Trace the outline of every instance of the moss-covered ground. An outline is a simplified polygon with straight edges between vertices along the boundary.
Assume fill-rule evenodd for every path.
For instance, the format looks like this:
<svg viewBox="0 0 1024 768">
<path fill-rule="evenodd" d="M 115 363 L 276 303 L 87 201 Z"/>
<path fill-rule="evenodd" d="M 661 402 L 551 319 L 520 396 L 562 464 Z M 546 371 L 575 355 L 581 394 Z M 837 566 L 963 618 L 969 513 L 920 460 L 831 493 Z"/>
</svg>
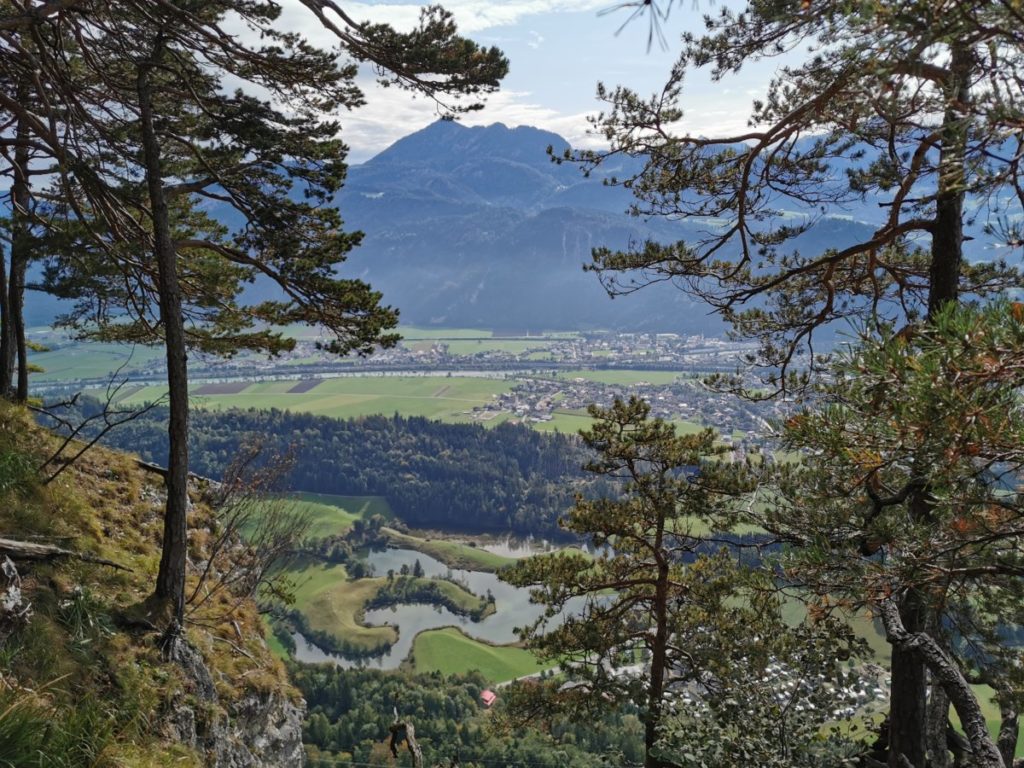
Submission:
<svg viewBox="0 0 1024 768">
<path fill-rule="evenodd" d="M 163 479 L 140 469 L 133 457 L 95 447 L 54 478 L 63 460 L 45 463 L 58 444 L 57 438 L 35 425 L 26 410 L 0 403 L 0 531 L 7 538 L 57 544 L 75 552 L 116 562 L 120 569 L 67 557 L 39 564 L 18 560 L 22 591 L 33 610 L 26 622 L 3 622 L 0 633 L 0 764 L 23 766 L 199 766 L 203 758 L 170 741 L 161 724 L 161 714 L 171 702 L 196 702 L 194 689 L 177 664 L 165 662 L 157 643 L 167 618 L 162 606 L 148 599 L 154 587 L 162 533 Z M 219 701 L 197 703 L 206 719 L 226 717 L 226 706 L 250 692 L 277 692 L 296 695 L 288 685 L 283 666 L 271 657 L 263 638 L 262 624 L 253 601 L 217 588 L 216 578 L 197 585 L 198 569 L 190 569 L 186 593 L 213 596 L 188 602 L 185 638 L 201 655 L 213 678 Z M 202 487 L 191 488 L 190 562 L 204 562 L 219 528 Z"/>
</svg>

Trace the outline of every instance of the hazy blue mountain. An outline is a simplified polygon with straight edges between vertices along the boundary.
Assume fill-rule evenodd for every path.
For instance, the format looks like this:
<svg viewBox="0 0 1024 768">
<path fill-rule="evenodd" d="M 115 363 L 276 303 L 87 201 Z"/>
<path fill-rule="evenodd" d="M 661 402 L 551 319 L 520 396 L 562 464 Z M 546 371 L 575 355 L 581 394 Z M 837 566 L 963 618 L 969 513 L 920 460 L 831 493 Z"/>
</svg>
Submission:
<svg viewBox="0 0 1024 768">
<path fill-rule="evenodd" d="M 25 321 L 28 327 L 49 325 L 60 312 L 61 301 L 47 294 L 28 290 L 25 301 Z M 30 269 L 30 273 L 26 278 L 31 281 L 38 278 L 38 270 Z"/>
<path fill-rule="evenodd" d="M 660 285 L 611 301 L 594 274 L 582 271 L 596 245 L 623 248 L 649 238 L 668 242 L 695 236 L 710 224 L 642 219 L 625 214 L 632 199 L 630 191 L 602 183 L 608 175 L 626 176 L 639 168 L 637 161 L 619 159 L 585 179 L 577 165 L 553 163 L 546 151 L 550 145 L 559 156 L 569 145 L 558 135 L 530 127 L 508 128 L 501 124 L 469 128 L 453 122 L 441 121 L 402 139 L 367 163 L 353 167 L 339 203 L 348 226 L 366 232 L 362 246 L 351 255 L 345 273 L 367 279 L 402 311 L 403 323 L 539 329 L 598 328 L 719 332 L 722 326 L 703 304 L 695 303 L 671 285 Z M 845 219 L 829 219 L 803 238 L 800 247 L 811 252 L 869 235 L 870 227 Z"/>
<path fill-rule="evenodd" d="M 557 134 L 530 127 L 467 127 L 451 121 L 440 121 L 404 138 L 365 163 L 351 167 L 345 188 L 337 198 L 347 229 L 362 229 L 366 238 L 341 269 L 344 276 L 364 278 L 383 292 L 387 303 L 400 309 L 404 323 L 530 330 L 595 328 L 720 332 L 722 325 L 706 308 L 666 283 L 611 301 L 594 274 L 582 271 L 596 245 L 623 248 L 649 238 L 667 242 L 694 237 L 716 224 L 643 219 L 626 215 L 633 196 L 628 190 L 603 183 L 608 176 L 627 177 L 640 169 L 640 161 L 617 157 L 585 178 L 578 165 L 553 163 L 546 148 L 559 157 L 569 145 Z M 844 218 L 827 218 L 797 243 L 803 252 L 815 252 L 866 237 L 873 228 L 856 220 L 876 206 L 863 204 Z M 30 323 L 45 322 L 54 313 L 53 302 L 35 297 L 29 299 Z M 274 294 L 267 282 L 257 282 L 247 295 L 254 300 Z"/>
</svg>

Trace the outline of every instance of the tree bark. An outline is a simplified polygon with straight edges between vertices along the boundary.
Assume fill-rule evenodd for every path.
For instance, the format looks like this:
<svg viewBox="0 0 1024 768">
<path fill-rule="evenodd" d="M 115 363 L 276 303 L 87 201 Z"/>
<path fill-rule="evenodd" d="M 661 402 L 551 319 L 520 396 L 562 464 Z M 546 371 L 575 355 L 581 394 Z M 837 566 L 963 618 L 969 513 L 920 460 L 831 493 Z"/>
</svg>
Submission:
<svg viewBox="0 0 1024 768">
<path fill-rule="evenodd" d="M 1006 693 L 997 692 L 997 698 L 1000 708 L 1001 721 L 997 739 L 997 746 L 1007 767 L 1013 766 L 1019 735 L 1019 714 L 1016 706 Z"/>
<path fill-rule="evenodd" d="M 953 44 L 950 54 L 950 78 L 945 87 L 946 105 L 941 133 L 935 216 L 931 234 L 931 255 L 928 306 L 929 318 L 945 303 L 958 301 L 963 241 L 963 209 L 965 197 L 965 159 L 967 140 L 967 125 L 965 111 L 970 101 L 970 79 L 973 68 L 973 53 L 969 45 Z"/>
<path fill-rule="evenodd" d="M 9 307 L 9 286 L 7 266 L 7 256 L 0 251 L 0 397 L 10 397 L 13 393 L 15 354 L 15 347 L 13 331 Z"/>
<path fill-rule="evenodd" d="M 926 762 L 927 672 L 923 659 L 915 651 L 894 644 L 892 649 L 889 724 L 889 768 L 905 768 L 907 762 L 915 768 L 925 768 Z M 901 626 L 911 633 L 921 632 L 926 625 L 925 612 L 920 593 L 916 590 L 910 590 L 899 603 L 898 612 Z"/>
<path fill-rule="evenodd" d="M 972 750 L 972 765 L 978 768 L 1006 768 L 1003 758 L 988 732 L 986 720 L 976 697 L 957 665 L 931 636 L 924 632 L 911 632 L 903 625 L 899 607 L 891 598 L 880 603 L 879 610 L 887 640 L 893 647 L 894 651 L 913 655 L 920 659 L 932 674 L 935 681 L 945 692 L 957 713 Z M 924 767 L 924 762 L 913 765 Z"/>
<path fill-rule="evenodd" d="M 926 743 L 928 755 L 928 764 L 930 768 L 950 768 L 952 764 L 950 751 L 948 747 L 949 710 L 950 706 L 948 697 L 941 685 L 933 684 L 930 689 L 927 706 L 927 722 Z"/>
<path fill-rule="evenodd" d="M 969 46 L 956 44 L 951 47 L 950 79 L 945 85 L 946 107 L 942 126 L 935 216 L 932 231 L 928 309 L 930 319 L 944 304 L 958 301 L 963 243 L 964 167 L 967 137 L 964 110 L 970 99 L 970 79 L 974 57 Z M 919 654 L 903 652 L 894 647 L 891 665 L 893 682 L 890 703 L 891 750 L 889 763 L 892 768 L 901 765 L 901 755 L 916 768 L 925 768 L 925 738 L 927 715 L 927 678 L 924 661 Z M 929 624 L 927 603 L 923 595 L 910 588 L 900 602 L 899 611 L 902 624 L 909 633 L 924 632 Z M 911 499 L 910 514 L 917 523 L 928 518 L 931 506 L 926 488 Z"/>
<path fill-rule="evenodd" d="M 29 182 L 29 170 L 28 127 L 23 120 L 19 120 L 16 129 L 16 146 L 14 151 L 11 218 L 12 223 L 11 262 L 8 286 L 7 314 L 10 325 L 10 346 L 6 351 L 7 356 L 1 364 L 6 368 L 9 364 L 13 369 L 15 353 L 17 358 L 17 372 L 15 401 L 25 403 L 28 399 L 28 360 L 24 313 L 24 297 L 27 266 L 32 254 L 31 213 L 31 202 Z M 27 93 L 25 87 L 18 87 L 19 98 L 27 100 Z M 10 381 L 5 392 L 10 391 L 11 385 Z"/>
<path fill-rule="evenodd" d="M 171 235 L 169 215 L 162 174 L 161 146 L 155 128 L 152 87 L 150 77 L 152 66 L 160 57 L 164 45 L 158 37 L 150 61 L 140 64 L 137 86 L 139 102 L 142 145 L 153 227 L 154 253 L 158 271 L 160 317 L 164 332 L 168 376 L 169 400 L 167 494 L 161 559 L 154 593 L 158 599 L 171 601 L 178 626 L 183 622 L 187 544 L 188 421 L 189 417 L 187 362 L 181 290 L 178 277 L 176 254 Z"/>
</svg>

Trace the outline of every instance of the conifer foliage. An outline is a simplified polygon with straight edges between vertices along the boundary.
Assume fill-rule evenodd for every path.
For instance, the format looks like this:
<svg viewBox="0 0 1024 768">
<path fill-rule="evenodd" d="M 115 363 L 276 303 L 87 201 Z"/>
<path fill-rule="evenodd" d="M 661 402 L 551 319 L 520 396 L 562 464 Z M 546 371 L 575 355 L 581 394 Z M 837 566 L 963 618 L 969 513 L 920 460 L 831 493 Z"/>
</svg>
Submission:
<svg viewBox="0 0 1024 768">
<path fill-rule="evenodd" d="M 597 422 L 582 438 L 597 453 L 586 469 L 619 485 L 613 495 L 591 500 L 580 496 L 561 526 L 589 540 L 597 549 L 596 556 L 563 553 L 527 558 L 501 574 L 515 585 L 533 587 L 533 598 L 547 605 L 546 615 L 522 633 L 533 649 L 560 663 L 574 683 L 532 684 L 511 692 L 511 711 L 531 715 L 546 707 L 583 711 L 634 702 L 640 706 L 645 728 L 645 767 L 683 765 L 727 766 L 754 760 L 757 765 L 824 765 L 828 754 L 842 753 L 842 739 L 819 738 L 837 699 L 832 686 L 859 645 L 849 632 L 830 622 L 806 623 L 796 630 L 783 622 L 783 602 L 770 570 L 751 566 L 720 532 L 729 529 L 735 518 L 737 497 L 746 487 L 710 459 L 717 453 L 712 429 L 693 435 L 676 435 L 673 425 L 649 417 L 649 405 L 635 398 L 606 409 L 590 408 Z M 736 729 L 738 717 L 750 718 L 751 729 Z M 789 699 L 782 707 L 775 696 L 787 690 Z M 753 728 L 755 719 L 765 727 L 759 734 Z"/>
<path fill-rule="evenodd" d="M 912 337 L 938 320 L 947 304 L 983 299 L 1021 286 L 1020 270 L 1001 259 L 1020 246 L 1021 177 L 1024 59 L 1020 8 L 1011 2 L 764 2 L 754 0 L 741 9 L 727 6 L 706 16 L 704 33 L 682 35 L 679 57 L 660 91 L 647 99 L 628 88 L 598 88 L 608 107 L 594 122 L 611 144 L 609 151 L 575 156 L 587 166 L 624 154 L 641 160 L 641 171 L 618 181 L 634 190 L 636 213 L 707 221 L 704 236 L 673 244 L 645 243 L 624 252 L 597 248 L 592 266 L 612 294 L 631 292 L 652 282 L 670 281 L 705 301 L 731 323 L 737 336 L 759 341 L 760 353 L 752 358 L 776 393 L 801 390 L 829 370 L 815 343 L 827 325 L 907 328 Z M 931 640 L 949 661 L 959 639 L 946 628 L 951 616 L 941 593 L 913 579 L 890 585 L 892 602 L 875 602 L 882 618 L 891 619 L 892 683 L 886 758 L 890 766 L 946 764 L 947 683 L 937 673 Z M 764 96 L 753 103 L 747 128 L 726 136 L 696 136 L 679 131 L 687 76 L 700 69 L 723 83 L 743 67 L 782 60 Z M 874 557 L 909 565 L 932 551 L 929 537 L 940 538 L 944 491 L 964 476 L 917 475 L 916 460 L 936 469 L 922 455 L 908 464 L 909 480 L 877 493 L 924 549 L 895 552 L 888 533 L 879 539 Z M 849 405 L 878 429 L 891 398 L 912 397 L 933 415 L 912 438 L 924 446 L 944 439 L 948 423 L 973 424 L 975 415 L 958 396 L 940 403 L 925 390 L 891 390 Z M 846 246 L 806 254 L 793 248 L 793 239 L 829 215 L 847 215 L 859 207 L 880 220 L 871 236 Z M 1007 249 L 968 259 L 972 226 L 997 237 Z M 998 765 L 978 728 L 975 759 Z M 875 333 L 863 343 L 891 350 L 897 343 Z M 838 456 L 846 436 L 824 431 L 836 440 L 825 447 Z M 824 450 L 816 436 L 803 432 L 808 452 Z M 674 4 L 653 2 L 641 5 L 653 15 Z M 850 451 L 882 451 L 868 442 L 849 446 Z M 1020 382 L 1007 380 L 994 387 L 1014 392 Z M 739 378 L 723 384 L 743 390 L 746 384 Z M 891 514 L 878 514 L 875 523 L 894 522 Z"/>
<path fill-rule="evenodd" d="M 48 289 L 79 301 L 66 322 L 101 337 L 165 345 L 170 393 L 168 496 L 163 554 L 154 596 L 156 607 L 180 625 L 184 592 L 188 461 L 188 349 L 228 354 L 243 347 L 276 352 L 293 344 L 267 325 L 297 322 L 320 323 L 333 334 L 330 350 L 367 352 L 377 344 L 394 344 L 397 315 L 364 282 L 340 277 L 335 271 L 360 235 L 342 232 L 340 214 L 328 204 L 344 179 L 344 146 L 337 137 L 336 113 L 361 105 L 363 97 L 354 80 L 360 62 L 375 67 L 386 82 L 424 93 L 452 113 L 480 107 L 474 98 L 496 88 L 508 65 L 498 49 L 485 49 L 459 36 L 448 12 L 428 7 L 412 32 L 357 23 L 331 0 L 303 0 L 302 6 L 339 42 L 336 50 L 319 49 L 280 23 L 281 6 L 270 1 L 166 2 L 27 2 L 9 3 L 0 14 L 0 100 L 7 173 L 13 180 L 10 226 L 12 247 L 0 320 L 0 384 L 7 390 L 17 366 L 16 398 L 27 398 L 21 298 L 26 261 L 46 259 Z M 244 308 L 238 300 L 244 286 L 258 278 L 274 285 L 280 297 Z M 32 188 L 32 168 L 45 167 L 46 188 Z"/>
</svg>

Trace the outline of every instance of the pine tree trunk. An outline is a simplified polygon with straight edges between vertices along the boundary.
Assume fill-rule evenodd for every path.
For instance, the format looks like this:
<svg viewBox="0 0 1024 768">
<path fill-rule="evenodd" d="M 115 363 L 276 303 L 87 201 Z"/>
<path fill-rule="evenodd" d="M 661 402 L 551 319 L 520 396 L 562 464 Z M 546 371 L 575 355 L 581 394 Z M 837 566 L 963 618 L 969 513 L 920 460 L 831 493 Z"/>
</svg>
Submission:
<svg viewBox="0 0 1024 768">
<path fill-rule="evenodd" d="M 892 650 L 889 725 L 889 768 L 906 768 L 907 762 L 915 768 L 925 768 L 926 743 L 925 739 L 927 710 L 927 671 L 922 657 L 913 651 L 894 646 Z M 909 633 L 918 633 L 924 630 L 926 623 L 920 593 L 912 589 L 899 604 L 899 614 L 903 626 Z"/>
<path fill-rule="evenodd" d="M 1010 688 L 995 684 L 995 700 L 999 707 L 999 732 L 995 739 L 995 744 L 1007 768 L 1012 768 L 1017 752 L 1017 742 L 1020 735 L 1020 717 L 1013 693 Z"/>
<path fill-rule="evenodd" d="M 183 619 L 187 546 L 188 419 L 189 415 L 187 365 L 181 290 L 179 284 L 175 249 L 172 241 L 168 209 L 162 177 L 161 146 L 155 130 L 150 77 L 151 63 L 145 63 L 139 68 L 138 91 L 142 140 L 147 185 L 152 215 L 155 257 L 158 271 L 160 313 L 165 339 L 169 394 L 167 497 L 165 514 L 162 553 L 155 591 L 156 598 L 170 601 L 179 627 Z M 163 43 L 158 39 L 152 55 L 154 61 L 159 58 Z"/>
<path fill-rule="evenodd" d="M 950 705 L 948 697 L 940 685 L 933 684 L 930 690 L 927 707 L 927 732 L 926 739 L 928 754 L 928 765 L 932 768 L 951 768 L 952 762 L 948 742 L 947 732 L 949 725 L 949 713 Z"/>
<path fill-rule="evenodd" d="M 9 347 L 5 351 L 8 356 L 2 363 L 5 368 L 9 365 L 13 369 L 15 354 L 17 358 L 16 402 L 26 402 L 28 398 L 28 355 L 24 315 L 24 297 L 27 266 L 32 253 L 31 225 L 29 219 L 31 212 L 31 203 L 29 183 L 29 168 L 30 156 L 27 142 L 29 138 L 28 129 L 24 122 L 19 120 L 16 130 L 16 146 L 14 151 L 11 218 L 12 223 L 11 262 L 8 286 L 7 313 L 10 329 Z M 27 100 L 27 93 L 25 87 L 18 87 L 19 98 Z M 5 392 L 9 392 L 13 382 L 9 382 Z"/>
<path fill-rule="evenodd" d="M 13 329 L 9 306 L 9 286 L 6 255 L 0 250 L 0 397 L 6 398 L 13 395 L 14 370 L 15 362 L 15 347 Z"/>
<path fill-rule="evenodd" d="M 976 768 L 1006 768 L 1003 758 L 989 732 L 984 714 L 976 696 L 953 658 L 945 652 L 932 635 L 926 632 L 910 632 L 902 623 L 899 607 L 889 601 L 883 601 L 879 609 L 887 640 L 892 645 L 894 653 L 898 651 L 918 656 L 933 676 L 936 685 L 942 687 L 958 716 L 972 750 L 972 765 Z M 927 764 L 923 761 L 913 766 L 925 768 Z"/>
<path fill-rule="evenodd" d="M 970 99 L 970 79 L 973 57 L 969 47 L 955 44 L 951 50 L 950 67 L 951 79 L 945 86 L 947 105 L 943 120 L 939 158 L 940 168 L 932 236 L 928 308 L 929 318 L 944 305 L 958 300 L 963 244 L 964 166 L 967 136 L 963 110 Z M 900 652 L 894 648 L 892 660 L 892 685 L 890 705 L 891 748 L 889 766 L 901 766 L 901 755 L 915 768 L 925 768 L 925 735 L 927 718 L 927 677 L 923 660 L 917 654 Z M 910 633 L 926 632 L 930 623 L 925 598 L 918 591 L 910 589 L 900 604 L 900 618 Z M 925 520 L 930 510 L 926 492 L 922 492 L 910 510 L 911 516 L 917 522 Z"/>
<path fill-rule="evenodd" d="M 965 198 L 965 157 L 967 141 L 967 130 L 965 110 L 970 101 L 970 78 L 973 67 L 973 54 L 970 48 L 962 45 L 953 45 L 949 69 L 951 80 L 945 86 L 947 103 L 941 134 L 935 217 L 931 233 L 931 254 L 928 309 L 930 317 L 945 304 L 958 300 L 963 244 L 963 209 Z"/>
<path fill-rule="evenodd" d="M 657 741 L 657 730 L 660 723 L 664 692 L 664 685 L 667 663 L 668 625 L 668 598 L 669 564 L 659 555 L 658 572 L 654 602 L 655 638 L 651 649 L 652 655 L 648 688 L 647 714 L 645 722 L 645 768 L 662 768 L 665 764 L 653 755 L 653 748 Z M 655 552 L 661 552 L 664 533 L 664 519 L 659 521 L 654 544 Z"/>
<path fill-rule="evenodd" d="M 1016 706 L 1013 702 L 1009 691 L 1001 691 L 996 693 L 1000 709 L 1001 721 L 997 739 L 997 746 L 1007 768 L 1013 767 L 1019 735 L 1019 714 Z"/>
</svg>

